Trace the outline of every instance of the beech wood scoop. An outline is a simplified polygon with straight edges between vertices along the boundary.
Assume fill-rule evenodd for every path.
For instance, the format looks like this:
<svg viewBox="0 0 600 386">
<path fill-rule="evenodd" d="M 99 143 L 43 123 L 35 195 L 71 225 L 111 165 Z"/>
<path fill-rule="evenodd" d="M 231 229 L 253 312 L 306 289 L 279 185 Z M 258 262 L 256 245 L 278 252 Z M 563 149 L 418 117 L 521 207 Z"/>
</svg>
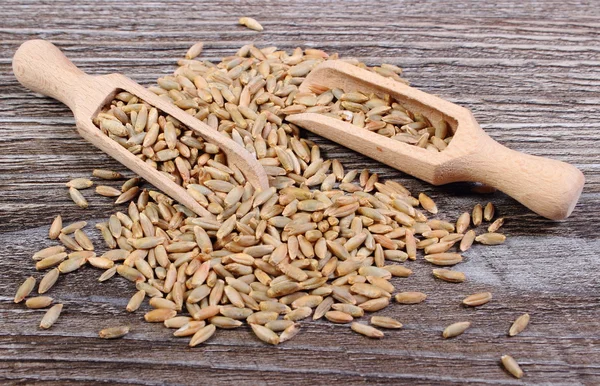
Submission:
<svg viewBox="0 0 600 386">
<path fill-rule="evenodd" d="M 263 168 L 253 156 L 237 143 L 167 101 L 160 98 L 132 80 L 120 74 L 113 74 L 98 76 L 91 76 L 84 73 L 65 57 L 59 49 L 51 43 L 43 40 L 29 40 L 20 46 L 13 59 L 13 70 L 20 83 L 33 91 L 49 96 L 66 104 L 73 112 L 79 134 L 85 139 L 115 159 L 150 183 L 200 216 L 211 217 L 214 216 L 192 198 L 185 189 L 174 182 L 157 170 L 151 167 L 106 135 L 91 121 L 106 104 L 110 102 L 117 93 L 124 90 L 138 97 L 163 112 L 170 115 L 211 143 L 215 144 L 226 154 L 228 161 L 236 165 L 242 172 L 246 178 L 256 189 L 263 190 L 269 188 L 268 178 Z"/>
<path fill-rule="evenodd" d="M 577 203 L 585 181 L 583 174 L 574 166 L 555 160 L 524 154 L 504 147 L 488 136 L 479 126 L 470 110 L 383 76 L 338 60 L 330 60 L 322 63 L 314 68 L 299 87 L 300 91 L 319 93 L 326 89 L 340 88 L 346 92 L 360 91 L 364 93 L 389 94 L 413 112 L 420 112 L 431 121 L 446 120 L 454 133 L 454 137 L 443 151 L 434 153 L 423 148 L 397 141 L 337 119 L 314 113 L 303 113 L 287 116 L 287 120 L 317 134 L 402 171 L 435 185 L 461 181 L 481 182 L 499 189 L 540 215 L 553 220 L 560 220 L 569 216 Z"/>
</svg>

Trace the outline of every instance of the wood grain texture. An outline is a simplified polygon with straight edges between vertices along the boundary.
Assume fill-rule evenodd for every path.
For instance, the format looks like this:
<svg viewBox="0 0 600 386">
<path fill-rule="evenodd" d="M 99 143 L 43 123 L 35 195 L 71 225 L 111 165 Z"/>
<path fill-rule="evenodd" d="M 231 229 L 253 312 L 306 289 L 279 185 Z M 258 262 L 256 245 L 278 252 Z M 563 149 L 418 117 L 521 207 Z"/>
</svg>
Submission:
<svg viewBox="0 0 600 386">
<path fill-rule="evenodd" d="M 586 1 L 409 1 L 387 2 L 350 1 L 322 4 L 306 0 L 290 2 L 170 2 L 74 1 L 32 2 L 25 0 L 4 0 L 0 20 L 0 243 L 0 383 L 89 384 L 99 382 L 115 384 L 404 384 L 520 384 L 499 367 L 500 355 L 510 354 L 522 365 L 526 382 L 538 384 L 598 384 L 600 380 L 600 240 L 595 229 L 600 217 L 600 161 L 598 153 L 600 123 L 600 8 Z M 66 305 L 57 324 L 46 332 L 37 328 L 43 313 L 12 304 L 13 293 L 23 279 L 34 273 L 31 254 L 52 243 L 45 237 L 52 218 L 62 212 L 65 222 L 86 219 L 96 247 L 102 246 L 91 224 L 105 220 L 114 208 L 111 201 L 84 191 L 91 204 L 87 211 L 74 207 L 63 184 L 71 178 L 89 176 L 94 167 L 123 168 L 78 136 L 70 110 L 54 100 L 33 95 L 18 84 L 11 71 L 11 57 L 21 42 L 34 38 L 48 39 L 59 46 L 81 69 L 92 74 L 124 73 L 145 86 L 174 70 L 175 61 L 197 40 L 205 41 L 205 58 L 217 60 L 249 42 L 291 49 L 298 45 L 316 47 L 376 64 L 386 62 L 401 65 L 412 85 L 471 109 L 480 124 L 495 140 L 515 150 L 568 162 L 582 170 L 587 180 L 579 203 L 569 220 L 557 223 L 541 218 L 502 194 L 475 195 L 463 184 L 433 187 L 311 134 L 328 157 L 339 157 L 348 168 L 366 168 L 403 183 L 416 194 L 422 190 L 435 199 L 443 218 L 452 219 L 478 202 L 495 201 L 499 215 L 507 218 L 504 232 L 510 237 L 503 246 L 470 249 L 460 267 L 469 279 L 459 286 L 434 280 L 430 266 L 421 260 L 408 264 L 416 274 L 394 282 L 401 290 L 420 290 L 430 295 L 425 303 L 413 306 L 393 305 L 380 313 L 400 319 L 406 328 L 386 333 L 386 338 L 376 342 L 355 334 L 347 327 L 321 322 L 302 322 L 302 335 L 275 348 L 256 340 L 248 328 L 219 332 L 207 344 L 191 349 L 160 326 L 142 322 L 143 309 L 132 315 L 123 310 L 134 287 L 120 278 L 104 285 L 95 281 L 100 272 L 92 268 L 62 277 L 50 293 Z M 96 339 L 98 329 L 118 323 L 131 323 L 132 333 L 118 342 Z M 492 291 L 495 300 L 480 308 L 470 310 L 459 305 L 463 297 L 479 291 Z M 467 319 L 473 327 L 457 339 L 443 340 L 440 335 L 446 324 Z M 531 313 L 531 325 L 518 337 L 505 337 L 512 321 L 523 312 Z M 255 16 L 266 29 L 261 34 L 236 25 L 238 16 Z"/>
</svg>

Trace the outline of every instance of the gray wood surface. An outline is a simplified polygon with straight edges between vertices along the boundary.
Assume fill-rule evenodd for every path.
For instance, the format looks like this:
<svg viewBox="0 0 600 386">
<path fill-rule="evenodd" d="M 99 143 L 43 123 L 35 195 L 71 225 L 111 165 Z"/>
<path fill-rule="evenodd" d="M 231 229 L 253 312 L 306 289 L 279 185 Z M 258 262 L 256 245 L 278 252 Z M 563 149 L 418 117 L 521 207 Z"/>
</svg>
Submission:
<svg viewBox="0 0 600 386">
<path fill-rule="evenodd" d="M 596 229 L 600 219 L 600 160 L 598 149 L 600 122 L 600 8 L 594 1 L 392 1 L 388 2 L 242 1 L 183 2 L 141 1 L 51 1 L 3 0 L 0 16 L 0 268 L 0 383 L 92 384 L 99 381 L 114 384 L 463 384 L 600 384 L 600 241 Z M 501 193 L 474 195 L 465 184 L 433 187 L 316 137 L 328 157 L 338 157 L 349 167 L 365 167 L 399 181 L 416 193 L 424 190 L 436 200 L 444 218 L 453 219 L 476 203 L 494 202 L 507 221 L 503 231 L 509 236 L 507 243 L 496 247 L 473 247 L 461 267 L 469 281 L 459 286 L 435 281 L 424 261 L 406 263 L 416 272 L 411 278 L 394 281 L 403 290 L 422 290 L 430 295 L 425 303 L 414 306 L 392 305 L 380 314 L 394 316 L 406 324 L 403 330 L 386 332 L 386 338 L 377 342 L 357 335 L 347 327 L 321 322 L 302 322 L 302 335 L 275 348 L 255 340 L 248 328 L 220 332 L 205 345 L 191 349 L 161 326 L 143 323 L 142 312 L 130 315 L 123 310 L 134 286 L 120 279 L 101 284 L 96 281 L 99 272 L 91 268 L 61 278 L 51 294 L 66 305 L 61 319 L 49 332 L 36 328 L 43 313 L 12 304 L 13 293 L 22 280 L 34 272 L 31 254 L 52 243 L 45 237 L 52 218 L 60 212 L 67 222 L 86 218 L 91 224 L 105 219 L 114 210 L 110 200 L 94 197 L 87 211 L 74 207 L 63 184 L 71 178 L 89 176 L 94 167 L 124 169 L 76 135 L 70 110 L 56 101 L 33 94 L 19 85 L 11 72 L 11 57 L 21 41 L 42 37 L 58 45 L 79 66 L 93 74 L 121 72 L 146 85 L 174 70 L 175 61 L 197 40 L 205 41 L 205 58 L 217 60 L 247 43 L 291 49 L 298 45 L 316 47 L 376 64 L 387 61 L 401 66 L 412 85 L 472 109 L 484 129 L 494 138 L 513 149 L 570 162 L 582 170 L 588 180 L 574 214 L 563 223 L 541 219 Z M 118 323 L 131 324 L 133 332 L 118 342 L 97 339 L 98 329 Z M 459 307 L 462 297 L 482 290 L 494 292 L 494 301 L 477 310 Z M 446 324 L 469 319 L 474 326 L 462 337 L 444 342 L 440 335 Z M 498 365 L 501 354 L 512 354 L 527 374 L 521 382 L 512 378 Z M 516 338 L 505 336 L 513 319 L 525 311 L 533 316 L 529 328 Z M 261 34 L 235 26 L 238 16 L 255 16 L 266 28 Z"/>
</svg>

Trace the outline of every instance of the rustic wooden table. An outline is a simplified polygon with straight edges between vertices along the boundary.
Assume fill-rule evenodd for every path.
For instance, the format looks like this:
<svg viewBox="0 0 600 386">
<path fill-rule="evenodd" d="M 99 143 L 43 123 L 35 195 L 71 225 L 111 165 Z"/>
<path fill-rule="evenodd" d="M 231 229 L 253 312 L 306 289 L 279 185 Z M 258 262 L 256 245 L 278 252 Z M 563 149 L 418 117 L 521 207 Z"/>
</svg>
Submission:
<svg viewBox="0 0 600 386">
<path fill-rule="evenodd" d="M 95 1 L 91 0 L 36 2 L 25 0 L 3 0 L 0 21 L 0 243 L 0 383 L 32 383 L 62 384 L 104 382 L 114 384 L 443 384 L 481 383 L 600 384 L 600 240 L 595 230 L 600 219 L 600 158 L 597 151 L 600 138 L 600 8 L 587 1 L 399 1 L 395 2 L 341 1 L 321 5 L 314 1 L 268 2 L 229 2 Z M 386 61 L 401 66 L 414 86 L 469 107 L 488 134 L 511 148 L 572 163 L 584 172 L 587 182 L 577 208 L 567 221 L 553 222 L 540 218 L 501 193 L 484 196 L 471 193 L 464 184 L 435 188 L 317 137 L 327 156 L 342 158 L 348 167 L 367 168 L 406 184 L 413 192 L 426 191 L 450 219 L 477 203 L 496 202 L 500 215 L 507 218 L 504 231 L 509 237 L 504 245 L 491 248 L 474 247 L 461 267 L 469 281 L 460 286 L 434 281 L 424 261 L 409 263 L 416 275 L 396 283 L 403 290 L 421 290 L 431 295 L 425 303 L 415 306 L 392 305 L 383 313 L 400 319 L 406 327 L 377 342 L 357 335 L 346 327 L 322 322 L 302 322 L 303 333 L 285 344 L 272 348 L 254 338 L 247 327 L 220 333 L 204 345 L 191 349 L 162 327 L 143 323 L 141 313 L 127 314 L 123 309 L 133 289 L 129 282 L 97 283 L 98 271 L 89 268 L 60 280 L 52 294 L 66 305 L 62 318 L 49 332 L 37 329 L 42 314 L 11 302 L 17 285 L 34 272 L 31 253 L 51 244 L 46 236 L 51 219 L 60 212 L 67 222 L 84 218 L 93 223 L 106 218 L 113 208 L 109 200 L 94 199 L 86 211 L 71 203 L 64 183 L 71 178 L 89 176 L 94 167 L 124 168 L 77 136 L 71 112 L 59 102 L 33 94 L 19 85 L 11 72 L 11 57 L 20 43 L 31 38 L 45 38 L 60 46 L 73 61 L 91 74 L 121 72 L 146 85 L 174 70 L 174 63 L 195 41 L 205 41 L 205 58 L 214 59 L 233 54 L 238 47 L 249 42 L 289 49 L 299 46 L 316 47 L 376 64 Z M 121 341 L 106 341 L 96 338 L 99 328 L 117 323 L 129 323 L 134 331 Z M 466 294 L 491 290 L 495 299 L 483 308 L 467 309 L 456 306 Z M 467 318 L 474 327 L 458 339 L 444 341 L 439 335 L 446 324 Z M 522 382 L 512 378 L 499 366 L 500 355 L 508 353 L 517 358 L 526 374 Z M 533 317 L 529 328 L 518 337 L 506 338 L 511 321 L 525 311 Z M 238 16 L 256 16 L 266 29 L 261 34 L 236 26 Z"/>
</svg>

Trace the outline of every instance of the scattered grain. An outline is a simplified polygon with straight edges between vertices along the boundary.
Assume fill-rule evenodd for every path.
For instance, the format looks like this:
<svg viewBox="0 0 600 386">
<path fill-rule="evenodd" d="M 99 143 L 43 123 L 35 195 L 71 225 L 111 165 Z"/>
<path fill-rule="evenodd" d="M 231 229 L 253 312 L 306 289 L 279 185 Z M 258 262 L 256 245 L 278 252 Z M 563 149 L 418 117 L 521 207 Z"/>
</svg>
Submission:
<svg viewBox="0 0 600 386">
<path fill-rule="evenodd" d="M 185 56 L 186 59 L 193 59 L 200 55 L 203 49 L 203 42 L 197 42 L 189 48 Z"/>
<path fill-rule="evenodd" d="M 14 299 L 14 303 L 19 303 L 23 301 L 32 291 L 34 288 L 36 283 L 36 279 L 32 276 L 26 279 L 19 287 L 16 292 Z"/>
<path fill-rule="evenodd" d="M 480 204 L 476 204 L 473 209 L 472 214 L 472 221 L 474 226 L 478 226 L 481 224 L 483 215 L 483 210 L 481 205 Z"/>
<path fill-rule="evenodd" d="M 56 282 L 59 278 L 60 272 L 58 268 L 54 268 L 46 273 L 42 279 L 41 279 L 39 284 L 38 291 L 39 294 L 43 294 L 47 292 Z"/>
<path fill-rule="evenodd" d="M 58 215 L 53 221 L 50 227 L 49 232 L 49 238 L 53 240 L 57 238 L 58 238 L 59 235 L 62 228 L 62 219 L 61 215 Z"/>
<path fill-rule="evenodd" d="M 421 292 L 402 292 L 395 295 L 395 297 L 396 301 L 401 304 L 417 304 L 423 302 L 427 297 L 427 295 Z"/>
<path fill-rule="evenodd" d="M 399 329 L 403 327 L 402 323 L 392 318 L 383 316 L 372 316 L 370 320 L 370 324 L 380 327 L 390 329 Z"/>
<path fill-rule="evenodd" d="M 66 186 L 70 188 L 78 189 L 85 189 L 90 187 L 94 184 L 91 180 L 84 178 L 75 178 L 77 179 L 73 179 L 66 183 Z"/>
<path fill-rule="evenodd" d="M 467 306 L 475 307 L 478 306 L 488 303 L 492 298 L 492 294 L 489 292 L 481 292 L 483 293 L 479 293 L 471 295 L 465 298 L 462 303 Z"/>
<path fill-rule="evenodd" d="M 353 317 L 350 315 L 344 312 L 340 311 L 327 311 L 329 312 L 325 313 L 325 318 L 334 323 L 349 323 L 353 321 Z"/>
<path fill-rule="evenodd" d="M 381 331 L 375 328 L 361 323 L 355 322 L 354 321 L 351 325 L 351 329 L 356 332 L 371 338 L 379 339 L 384 337 L 384 333 Z"/>
<path fill-rule="evenodd" d="M 48 310 L 45 314 L 40 323 L 40 328 L 45 329 L 49 329 L 58 319 L 60 315 L 63 308 L 63 304 L 57 304 L 48 309 Z"/>
<path fill-rule="evenodd" d="M 34 297 L 27 299 L 25 304 L 28 308 L 32 309 L 36 309 L 48 307 L 53 301 L 53 298 L 46 296 L 36 296 L 38 297 Z"/>
<path fill-rule="evenodd" d="M 92 173 L 93 176 L 99 178 L 107 180 L 118 180 L 123 178 L 123 177 L 119 172 L 111 171 L 113 170 L 99 169 L 94 169 Z"/>
<path fill-rule="evenodd" d="M 493 219 L 495 211 L 494 205 L 490 202 L 488 202 L 484 208 L 483 213 L 483 217 L 486 221 L 490 221 Z"/>
<path fill-rule="evenodd" d="M 471 323 L 469 322 L 458 322 L 450 325 L 445 328 L 442 335 L 446 339 L 454 337 L 460 335 L 470 327 Z"/>
<path fill-rule="evenodd" d="M 258 31 L 263 31 L 263 27 L 262 26 L 259 22 L 252 18 L 248 17 L 241 17 L 239 20 L 239 24 L 245 26 L 250 29 Z"/>
<path fill-rule="evenodd" d="M 60 245 L 56 245 L 58 246 L 54 246 L 42 249 L 35 253 L 32 258 L 37 261 L 44 259 L 44 258 L 52 256 L 61 253 L 65 251 L 65 247 Z"/>
<path fill-rule="evenodd" d="M 457 283 L 461 283 L 465 281 L 466 277 L 464 273 L 457 271 L 445 269 L 433 269 L 432 274 L 437 278 L 448 282 Z"/>
<path fill-rule="evenodd" d="M 475 241 L 476 241 L 482 244 L 489 245 L 497 245 L 502 244 L 506 240 L 506 236 L 502 234 L 498 233 L 487 233 L 476 236 Z"/>
<path fill-rule="evenodd" d="M 463 261 L 463 256 L 457 253 L 445 253 L 440 253 L 425 255 L 424 259 L 435 265 L 442 266 L 448 266 L 455 265 Z"/>
<path fill-rule="evenodd" d="M 275 345 L 279 344 L 280 342 L 279 336 L 273 331 L 264 326 L 257 324 L 251 324 L 250 325 L 253 331 L 258 338 L 263 341 L 270 344 Z"/>
<path fill-rule="evenodd" d="M 205 342 L 207 340 L 211 337 L 213 336 L 216 331 L 216 326 L 212 325 L 213 324 L 209 324 L 199 330 L 195 333 L 194 334 L 190 340 L 189 345 L 190 347 L 194 347 L 201 343 Z"/>
<path fill-rule="evenodd" d="M 476 236 L 476 234 L 474 230 L 470 230 L 465 233 L 465 234 L 460 243 L 459 249 L 463 252 L 469 250 L 475 240 Z"/>
<path fill-rule="evenodd" d="M 504 222 L 504 218 L 497 218 L 488 228 L 488 232 L 492 233 L 496 232 L 503 226 Z"/>
<path fill-rule="evenodd" d="M 164 308 L 158 308 L 160 309 L 155 309 L 148 312 L 144 315 L 144 319 L 148 322 L 163 322 L 168 319 L 175 317 L 178 311 Z"/>
<path fill-rule="evenodd" d="M 299 333 L 300 329 L 300 325 L 296 323 L 286 328 L 280 335 L 279 339 L 279 343 L 282 343 L 291 339 Z"/>
<path fill-rule="evenodd" d="M 456 223 L 456 232 L 459 233 L 464 233 L 466 232 L 471 221 L 471 217 L 469 213 L 467 212 L 463 212 L 459 217 Z"/>
<path fill-rule="evenodd" d="M 523 374 L 523 372 L 519 365 L 513 357 L 509 355 L 502 355 L 501 360 L 502 364 L 507 371 L 516 378 L 518 379 L 522 378 Z"/>
<path fill-rule="evenodd" d="M 115 339 L 120 338 L 128 334 L 130 330 L 130 326 L 115 326 L 117 327 L 112 327 L 106 328 L 98 332 L 99 337 L 103 339 Z"/>
<path fill-rule="evenodd" d="M 509 336 L 514 336 L 520 333 L 525 330 L 525 329 L 529 323 L 530 319 L 530 314 L 526 313 L 517 318 L 513 324 L 511 326 L 509 330 Z"/>
<path fill-rule="evenodd" d="M 109 197 L 118 197 L 123 193 L 119 190 L 113 187 L 102 185 L 100 185 L 96 187 L 96 193 L 102 196 Z"/>
<path fill-rule="evenodd" d="M 433 214 L 437 214 L 438 213 L 438 209 L 436 205 L 432 199 L 424 193 L 420 193 L 418 198 L 421 205 L 424 209 Z"/>
<path fill-rule="evenodd" d="M 146 293 L 144 290 L 140 290 L 134 294 L 130 299 L 125 309 L 129 312 L 135 312 L 141 305 L 146 295 Z"/>
</svg>

